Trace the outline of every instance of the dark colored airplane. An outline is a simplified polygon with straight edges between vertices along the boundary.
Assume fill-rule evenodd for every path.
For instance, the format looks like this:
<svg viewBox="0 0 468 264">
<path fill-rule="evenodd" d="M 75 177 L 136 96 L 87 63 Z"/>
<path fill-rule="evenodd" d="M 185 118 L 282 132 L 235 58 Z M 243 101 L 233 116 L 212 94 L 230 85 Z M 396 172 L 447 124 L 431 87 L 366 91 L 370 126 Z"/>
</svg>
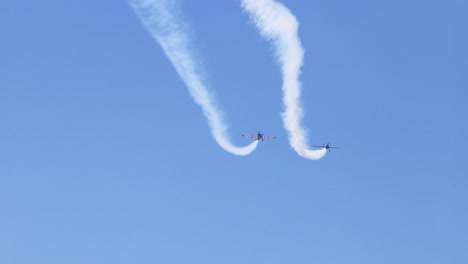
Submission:
<svg viewBox="0 0 468 264">
<path fill-rule="evenodd" d="M 324 144 L 320 146 L 313 146 L 311 147 L 319 148 L 323 149 L 324 148 L 330 152 L 332 148 L 333 149 L 340 149 L 340 147 L 335 147 L 331 146 L 328 142 L 327 144 Z"/>
<path fill-rule="evenodd" d="M 266 136 L 259 131 L 257 134 L 258 135 L 254 135 L 244 134 L 241 136 L 249 138 L 254 138 L 256 140 L 260 140 L 264 141 L 264 139 L 274 139 L 277 137 L 273 136 Z"/>
</svg>

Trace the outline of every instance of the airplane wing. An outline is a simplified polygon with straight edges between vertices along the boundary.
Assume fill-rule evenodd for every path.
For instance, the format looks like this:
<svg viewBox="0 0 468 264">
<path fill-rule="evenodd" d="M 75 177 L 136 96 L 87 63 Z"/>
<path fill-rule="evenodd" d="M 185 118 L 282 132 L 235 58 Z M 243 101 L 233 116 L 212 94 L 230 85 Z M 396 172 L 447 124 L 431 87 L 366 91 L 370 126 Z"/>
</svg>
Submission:
<svg viewBox="0 0 468 264">
<path fill-rule="evenodd" d="M 258 136 L 256 135 L 243 134 L 245 135 L 241 135 L 244 137 L 258 139 Z"/>
<path fill-rule="evenodd" d="M 263 136 L 264 139 L 274 139 L 277 137 L 273 136 Z"/>
<path fill-rule="evenodd" d="M 311 147 L 320 148 L 324 148 L 324 146 L 313 146 Z"/>
<path fill-rule="evenodd" d="M 340 149 L 340 147 L 330 147 L 328 148 L 336 149 Z"/>
</svg>

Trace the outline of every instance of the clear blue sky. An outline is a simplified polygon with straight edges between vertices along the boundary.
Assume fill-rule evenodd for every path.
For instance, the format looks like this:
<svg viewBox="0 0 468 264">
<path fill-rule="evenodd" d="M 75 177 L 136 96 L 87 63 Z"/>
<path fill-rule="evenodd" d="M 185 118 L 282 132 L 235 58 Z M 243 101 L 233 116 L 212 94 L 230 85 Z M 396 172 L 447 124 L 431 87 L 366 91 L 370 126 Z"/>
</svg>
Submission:
<svg viewBox="0 0 468 264">
<path fill-rule="evenodd" d="M 282 1 L 296 16 L 300 23 L 300 36 L 306 52 L 302 76 L 305 116 L 303 120 L 313 144 L 331 143 L 345 147 L 318 161 L 303 160 L 290 148 L 281 120 L 281 78 L 271 45 L 262 39 L 237 1 L 180 0 L 183 16 L 191 25 L 197 56 L 203 63 L 207 83 L 216 94 L 230 125 L 229 133 L 235 143 L 241 145 L 249 143 L 241 134 L 261 131 L 278 137 L 274 142 L 261 142 L 256 151 L 247 157 L 236 157 L 221 149 L 212 138 L 204 117 L 161 49 L 144 28 L 126 1 L 5 1 L 0 4 L 0 223 L 0 263 L 25 264 L 93 263 L 236 264 L 242 263 L 391 264 L 397 263 L 468 264 L 468 171 L 467 167 L 468 103 L 468 2 L 460 0 L 333 1 Z"/>
</svg>

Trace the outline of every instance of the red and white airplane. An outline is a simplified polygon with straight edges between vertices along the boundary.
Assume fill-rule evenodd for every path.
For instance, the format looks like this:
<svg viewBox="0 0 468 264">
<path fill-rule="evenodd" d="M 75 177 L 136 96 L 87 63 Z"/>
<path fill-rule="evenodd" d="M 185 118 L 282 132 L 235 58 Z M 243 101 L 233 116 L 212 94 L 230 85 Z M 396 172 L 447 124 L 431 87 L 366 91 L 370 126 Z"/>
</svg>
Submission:
<svg viewBox="0 0 468 264">
<path fill-rule="evenodd" d="M 330 145 L 330 143 L 326 143 L 328 144 L 324 144 L 321 146 L 313 146 L 311 147 L 323 149 L 324 148 L 330 152 L 332 148 L 333 149 L 340 149 L 340 147 L 335 147 Z"/>
<path fill-rule="evenodd" d="M 254 135 L 244 134 L 241 136 L 249 138 L 254 138 L 256 140 L 260 140 L 264 141 L 264 139 L 274 139 L 277 137 L 273 136 L 266 136 L 259 131 L 257 135 Z"/>
</svg>

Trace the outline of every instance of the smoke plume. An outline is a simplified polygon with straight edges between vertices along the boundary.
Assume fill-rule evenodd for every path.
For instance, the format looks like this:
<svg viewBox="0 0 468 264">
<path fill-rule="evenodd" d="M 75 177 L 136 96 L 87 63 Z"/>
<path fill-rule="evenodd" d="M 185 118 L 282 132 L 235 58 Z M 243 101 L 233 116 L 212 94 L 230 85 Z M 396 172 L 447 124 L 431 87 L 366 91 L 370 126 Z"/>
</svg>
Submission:
<svg viewBox="0 0 468 264">
<path fill-rule="evenodd" d="M 299 155 L 305 158 L 314 160 L 322 158 L 326 153 L 326 149 L 316 150 L 309 149 L 306 134 L 300 123 L 303 111 L 300 104 L 301 88 L 301 84 L 299 80 L 300 70 L 302 64 L 304 51 L 301 45 L 298 35 L 298 22 L 293 14 L 283 5 L 273 0 L 242 0 L 241 4 L 243 8 L 249 15 L 263 37 L 272 42 L 276 52 L 276 58 L 279 62 L 281 67 L 283 82 L 282 88 L 283 92 L 283 103 L 285 108 L 282 117 L 284 126 L 288 133 L 290 145 Z"/>
<path fill-rule="evenodd" d="M 231 153 L 237 155 L 248 155 L 256 149 L 258 141 L 254 141 L 250 145 L 243 147 L 234 146 L 230 141 L 226 133 L 227 127 L 224 122 L 221 113 L 215 103 L 212 96 L 202 81 L 201 75 L 197 70 L 197 65 L 190 51 L 191 50 L 190 41 L 188 35 L 187 26 L 176 15 L 177 11 L 174 1 L 166 0 L 130 0 L 130 3 L 135 12 L 151 35 L 160 45 L 181 78 L 183 80 L 195 102 L 200 105 L 207 120 L 213 136 L 217 142 L 222 148 Z"/>
</svg>

